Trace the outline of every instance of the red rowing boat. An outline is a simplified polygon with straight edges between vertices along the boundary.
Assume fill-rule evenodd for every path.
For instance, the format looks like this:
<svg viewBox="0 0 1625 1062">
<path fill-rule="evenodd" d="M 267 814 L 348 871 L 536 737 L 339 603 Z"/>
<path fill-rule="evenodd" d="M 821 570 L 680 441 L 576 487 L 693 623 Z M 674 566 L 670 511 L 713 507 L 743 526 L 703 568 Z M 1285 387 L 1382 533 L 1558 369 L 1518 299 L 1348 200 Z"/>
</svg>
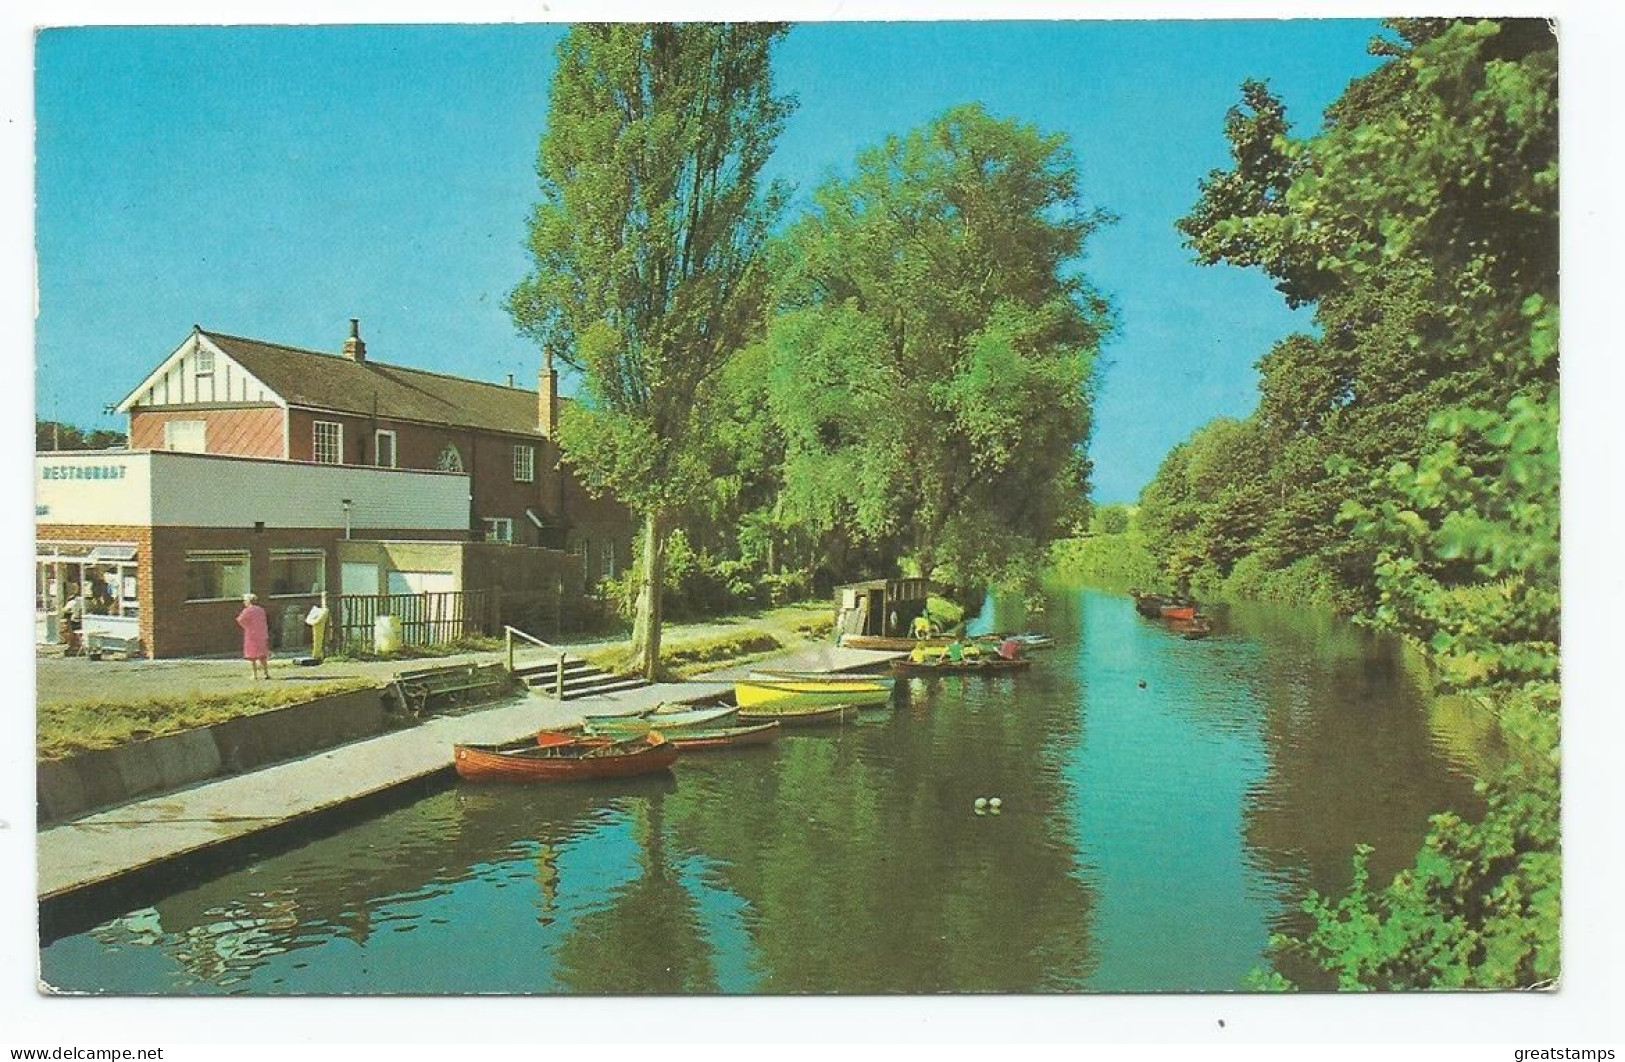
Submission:
<svg viewBox="0 0 1625 1062">
<path fill-rule="evenodd" d="M 1193 603 L 1184 605 L 1165 605 L 1160 608 L 1161 617 L 1165 619 L 1187 621 L 1195 619 L 1197 606 Z"/>
<path fill-rule="evenodd" d="M 460 777 L 473 782 L 548 782 L 630 777 L 668 770 L 680 753 L 677 747 L 655 732 L 630 741 L 582 742 L 573 736 L 545 732 L 535 738 L 509 745 L 455 745 L 453 763 Z"/>
</svg>

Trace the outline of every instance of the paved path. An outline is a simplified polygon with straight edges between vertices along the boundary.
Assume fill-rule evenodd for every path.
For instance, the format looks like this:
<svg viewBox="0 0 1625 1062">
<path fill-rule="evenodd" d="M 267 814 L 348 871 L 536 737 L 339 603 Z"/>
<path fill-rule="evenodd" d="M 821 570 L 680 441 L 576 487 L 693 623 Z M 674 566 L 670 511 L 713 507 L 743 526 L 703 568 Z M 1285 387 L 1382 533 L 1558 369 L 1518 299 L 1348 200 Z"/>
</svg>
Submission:
<svg viewBox="0 0 1625 1062">
<path fill-rule="evenodd" d="M 438 717 L 408 729 L 357 742 L 308 757 L 121 806 L 42 831 L 38 836 L 39 894 L 42 899 L 58 896 L 390 789 L 448 769 L 453 743 L 504 743 L 545 728 L 579 723 L 583 714 L 635 714 L 661 702 L 696 700 L 728 691 L 732 682 L 693 681 L 658 685 L 560 703 L 534 693 L 502 706 L 453 717 Z"/>
<path fill-rule="evenodd" d="M 447 770 L 453 743 L 506 743 L 541 729 L 578 724 L 586 714 L 636 714 L 660 703 L 701 700 L 730 692 L 734 678 L 764 666 L 813 671 L 838 671 L 878 666 L 900 655 L 813 644 L 761 661 L 720 670 L 699 678 L 559 702 L 535 692 L 495 707 L 431 719 L 413 727 L 345 745 L 304 758 L 116 807 L 42 831 L 38 836 L 39 898 L 59 897 L 409 783 Z M 164 662 L 136 661 L 88 665 L 106 669 L 96 674 L 192 690 L 215 669 L 224 687 L 249 684 L 240 675 L 241 661 L 186 661 L 167 674 Z M 436 661 L 324 664 L 322 678 L 365 676 L 385 681 L 403 667 L 499 658 L 501 654 L 484 653 Z M 747 623 L 697 625 L 683 634 L 701 637 Z M 565 647 L 572 653 L 592 649 L 593 645 Z M 57 663 L 81 666 L 89 662 L 73 660 Z"/>
<path fill-rule="evenodd" d="M 59 650 L 47 650 L 36 657 L 37 700 L 44 705 L 90 700 L 137 699 L 242 692 L 258 688 L 245 661 L 235 658 L 160 660 L 100 660 L 62 656 Z M 381 685 L 390 681 L 399 670 L 462 663 L 490 663 L 505 659 L 502 651 L 485 651 L 444 658 L 374 662 L 329 660 L 316 667 L 299 667 L 289 659 L 273 659 L 270 673 L 273 684 L 318 683 L 363 678 Z M 799 623 L 829 614 L 827 605 L 786 606 L 763 613 L 665 627 L 662 642 L 670 649 L 686 641 L 711 638 L 746 629 L 765 629 L 788 641 Z M 573 657 L 627 643 L 625 637 L 561 645 Z M 555 654 L 529 646 L 516 654 L 519 663 L 551 661 Z"/>
</svg>

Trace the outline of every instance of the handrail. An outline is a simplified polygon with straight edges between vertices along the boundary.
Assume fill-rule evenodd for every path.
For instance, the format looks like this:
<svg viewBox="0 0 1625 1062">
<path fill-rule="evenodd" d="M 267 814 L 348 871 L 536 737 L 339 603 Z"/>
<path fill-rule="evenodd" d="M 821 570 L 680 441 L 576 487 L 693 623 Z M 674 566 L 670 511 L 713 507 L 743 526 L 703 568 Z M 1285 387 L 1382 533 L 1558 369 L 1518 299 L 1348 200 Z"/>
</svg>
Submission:
<svg viewBox="0 0 1625 1062">
<path fill-rule="evenodd" d="M 557 651 L 555 683 L 555 698 L 563 701 L 563 692 L 566 651 L 561 647 L 550 644 L 526 632 L 505 624 L 506 668 L 511 675 L 514 670 L 514 639 L 515 635 L 541 648 Z"/>
</svg>

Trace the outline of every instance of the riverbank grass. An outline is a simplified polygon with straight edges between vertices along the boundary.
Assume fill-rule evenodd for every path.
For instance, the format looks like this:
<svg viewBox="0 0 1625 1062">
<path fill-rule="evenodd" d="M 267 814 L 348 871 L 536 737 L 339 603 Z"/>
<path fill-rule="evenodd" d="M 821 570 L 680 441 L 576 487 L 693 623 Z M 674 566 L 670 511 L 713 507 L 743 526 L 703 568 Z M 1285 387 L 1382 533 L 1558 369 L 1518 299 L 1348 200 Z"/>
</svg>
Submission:
<svg viewBox="0 0 1625 1062">
<path fill-rule="evenodd" d="M 762 613 L 722 618 L 693 635 L 663 639 L 659 672 L 662 679 L 682 680 L 724 665 L 749 663 L 830 636 L 834 622 L 831 607 L 823 601 L 784 606 Z M 609 672 L 626 673 L 630 654 L 626 645 L 612 645 L 584 654 L 586 662 Z"/>
<path fill-rule="evenodd" d="M 260 689 L 214 694 L 195 692 L 185 695 L 152 697 L 134 700 L 96 699 L 56 704 L 40 704 L 37 715 L 37 759 L 44 761 L 59 760 L 80 752 L 112 748 L 138 740 L 201 728 L 377 684 L 369 679 L 355 678 L 293 687 L 270 685 Z"/>
</svg>

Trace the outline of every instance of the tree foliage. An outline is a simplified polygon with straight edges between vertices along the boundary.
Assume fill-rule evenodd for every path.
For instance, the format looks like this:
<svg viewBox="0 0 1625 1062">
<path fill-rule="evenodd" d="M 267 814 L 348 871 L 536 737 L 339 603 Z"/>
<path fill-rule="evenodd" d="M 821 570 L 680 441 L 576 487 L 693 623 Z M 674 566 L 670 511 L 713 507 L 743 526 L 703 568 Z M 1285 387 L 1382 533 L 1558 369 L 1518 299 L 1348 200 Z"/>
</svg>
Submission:
<svg viewBox="0 0 1625 1062">
<path fill-rule="evenodd" d="M 53 421 L 36 420 L 36 451 L 103 449 L 127 445 L 128 438 L 124 432 L 105 429 L 85 430 L 72 425 Z"/>
<path fill-rule="evenodd" d="M 777 310 L 766 340 L 763 390 L 784 446 L 783 511 L 818 534 L 840 528 L 893 559 L 909 558 L 923 574 L 949 574 L 963 585 L 1008 576 L 1072 523 L 1085 496 L 1095 354 L 1109 322 L 1106 304 L 1075 270 L 1088 236 L 1106 218 L 1081 203 L 1076 166 L 1064 139 L 968 105 L 860 155 L 854 175 L 826 183 L 777 249 Z"/>
<path fill-rule="evenodd" d="M 533 270 L 510 296 L 510 311 L 519 329 L 583 373 L 583 396 L 563 417 L 560 444 L 591 488 L 611 491 L 643 515 L 643 598 L 634 639 L 642 667 L 652 674 L 658 660 L 663 548 L 671 514 L 707 478 L 702 441 L 716 377 L 758 324 L 767 281 L 761 254 L 784 195 L 780 188 L 760 188 L 760 175 L 791 104 L 771 91 L 770 50 L 784 28 L 767 24 L 607 24 L 574 26 L 561 44 L 538 168 L 541 198 L 528 223 Z"/>
<path fill-rule="evenodd" d="M 1309 934 L 1277 945 L 1334 974 L 1341 988 L 1525 987 L 1556 978 L 1559 962 L 1558 697 L 1559 543 L 1556 50 L 1545 22 L 1429 19 L 1390 23 L 1395 35 L 1374 45 L 1389 61 L 1348 87 L 1315 137 L 1292 138 L 1282 103 L 1253 81 L 1227 122 L 1234 164 L 1202 181 L 1200 202 L 1180 226 L 1199 260 L 1261 268 L 1293 304 L 1313 305 L 1318 334 L 1291 336 L 1261 360 L 1260 405 L 1244 431 L 1228 421 L 1210 425 L 1171 454 L 1143 499 L 1142 519 L 1169 574 L 1194 571 L 1243 591 L 1282 580 L 1298 587 L 1333 584 L 1373 624 L 1403 632 L 1430 649 L 1444 684 L 1481 693 L 1494 708 L 1514 765 L 1480 782 L 1489 808 L 1479 823 L 1439 814 L 1414 865 L 1380 888 L 1369 880 L 1365 850 L 1356 855 L 1354 887 L 1342 898 L 1309 897 Z M 1281 974 L 1269 974 L 1260 987 L 1290 987 Z"/>
</svg>

